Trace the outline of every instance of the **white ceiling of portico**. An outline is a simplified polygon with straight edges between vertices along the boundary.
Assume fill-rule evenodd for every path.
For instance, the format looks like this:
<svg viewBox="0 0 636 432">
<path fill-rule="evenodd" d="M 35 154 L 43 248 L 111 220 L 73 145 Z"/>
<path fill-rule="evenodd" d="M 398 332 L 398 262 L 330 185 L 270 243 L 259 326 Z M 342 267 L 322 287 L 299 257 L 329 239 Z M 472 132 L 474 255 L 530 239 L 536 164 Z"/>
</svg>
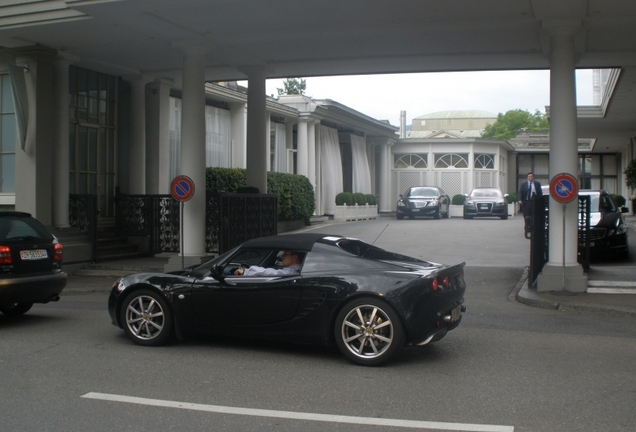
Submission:
<svg viewBox="0 0 636 432">
<path fill-rule="evenodd" d="M 632 35 L 636 16 L 636 0 L 267 0 L 184 0 L 56 1 L 93 18 L 3 29 L 0 16 L 0 46 L 11 48 L 38 44 L 78 56 L 80 65 L 109 73 L 122 74 L 137 73 L 180 80 L 183 53 L 174 45 L 185 41 L 202 42 L 209 46 L 206 76 L 208 80 L 245 79 L 241 66 L 266 65 L 267 77 L 310 76 L 378 73 L 520 69 L 548 68 L 549 37 L 546 28 L 556 23 L 580 23 L 576 44 L 579 68 L 620 67 L 625 69 L 616 88 L 616 97 L 607 110 L 607 117 L 616 117 L 608 127 L 600 127 L 603 118 L 595 123 L 607 135 L 603 147 L 622 145 L 634 132 L 635 102 L 636 38 Z M 12 4 L 29 2 L 12 0 Z"/>
</svg>

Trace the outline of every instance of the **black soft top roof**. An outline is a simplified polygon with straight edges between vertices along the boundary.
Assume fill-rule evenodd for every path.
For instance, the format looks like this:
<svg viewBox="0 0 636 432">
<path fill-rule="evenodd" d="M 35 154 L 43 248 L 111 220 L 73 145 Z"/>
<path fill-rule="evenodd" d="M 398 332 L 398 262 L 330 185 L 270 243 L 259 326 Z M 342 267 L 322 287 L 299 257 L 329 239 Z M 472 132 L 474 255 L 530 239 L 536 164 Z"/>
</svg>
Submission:
<svg viewBox="0 0 636 432">
<path fill-rule="evenodd" d="M 249 240 L 243 243 L 242 247 L 265 248 L 269 248 L 285 250 L 302 251 L 310 251 L 315 243 L 319 241 L 323 243 L 329 243 L 346 238 L 339 235 L 332 235 L 320 233 L 301 233 L 297 234 L 292 234 L 272 236 L 262 237 Z"/>
</svg>

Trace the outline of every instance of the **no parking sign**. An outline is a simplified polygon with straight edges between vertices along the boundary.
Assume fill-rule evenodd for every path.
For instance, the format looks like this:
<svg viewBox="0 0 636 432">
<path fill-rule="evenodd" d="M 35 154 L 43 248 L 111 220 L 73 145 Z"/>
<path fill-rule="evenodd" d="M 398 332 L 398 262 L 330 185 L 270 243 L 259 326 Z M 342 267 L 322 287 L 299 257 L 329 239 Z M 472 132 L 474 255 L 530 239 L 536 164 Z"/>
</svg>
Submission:
<svg viewBox="0 0 636 432">
<path fill-rule="evenodd" d="M 174 178 L 171 184 L 171 194 L 173 198 L 177 201 L 182 202 L 188 201 L 194 195 L 195 189 L 193 181 L 189 177 L 181 175 Z"/>
<path fill-rule="evenodd" d="M 550 183 L 550 194 L 557 202 L 565 204 L 574 200 L 578 195 L 578 183 L 575 177 L 567 173 L 560 173 L 553 177 Z"/>
</svg>

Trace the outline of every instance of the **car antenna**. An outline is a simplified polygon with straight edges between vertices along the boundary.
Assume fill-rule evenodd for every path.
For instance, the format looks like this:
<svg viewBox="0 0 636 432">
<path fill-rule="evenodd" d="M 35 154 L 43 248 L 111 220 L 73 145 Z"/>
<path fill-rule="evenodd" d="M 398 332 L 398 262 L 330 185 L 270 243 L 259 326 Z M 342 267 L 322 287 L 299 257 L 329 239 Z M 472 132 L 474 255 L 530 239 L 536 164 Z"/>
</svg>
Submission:
<svg viewBox="0 0 636 432">
<path fill-rule="evenodd" d="M 376 238 L 373 242 L 372 245 L 374 245 L 374 244 L 377 240 L 379 238 L 389 225 L 388 223 L 385 227 Z"/>
</svg>

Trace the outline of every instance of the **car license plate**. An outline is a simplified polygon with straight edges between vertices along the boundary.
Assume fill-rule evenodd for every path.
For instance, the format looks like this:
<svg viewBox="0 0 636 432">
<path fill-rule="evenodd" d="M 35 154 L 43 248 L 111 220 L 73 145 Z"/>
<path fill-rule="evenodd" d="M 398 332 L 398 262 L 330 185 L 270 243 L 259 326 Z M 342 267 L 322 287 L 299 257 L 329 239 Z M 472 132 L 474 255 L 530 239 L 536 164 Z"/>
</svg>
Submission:
<svg viewBox="0 0 636 432">
<path fill-rule="evenodd" d="M 487 205 L 483 204 L 480 204 L 479 207 L 481 209 L 487 209 Z"/>
<path fill-rule="evenodd" d="M 23 260 L 36 260 L 49 258 L 48 257 L 47 251 L 43 249 L 38 249 L 40 250 L 26 250 L 20 251 L 20 258 Z"/>
<path fill-rule="evenodd" d="M 412 212 L 418 212 L 421 210 L 419 209 L 412 209 Z"/>
<path fill-rule="evenodd" d="M 451 322 L 454 322 L 458 320 L 461 316 L 461 306 L 458 306 L 451 311 Z"/>
</svg>

